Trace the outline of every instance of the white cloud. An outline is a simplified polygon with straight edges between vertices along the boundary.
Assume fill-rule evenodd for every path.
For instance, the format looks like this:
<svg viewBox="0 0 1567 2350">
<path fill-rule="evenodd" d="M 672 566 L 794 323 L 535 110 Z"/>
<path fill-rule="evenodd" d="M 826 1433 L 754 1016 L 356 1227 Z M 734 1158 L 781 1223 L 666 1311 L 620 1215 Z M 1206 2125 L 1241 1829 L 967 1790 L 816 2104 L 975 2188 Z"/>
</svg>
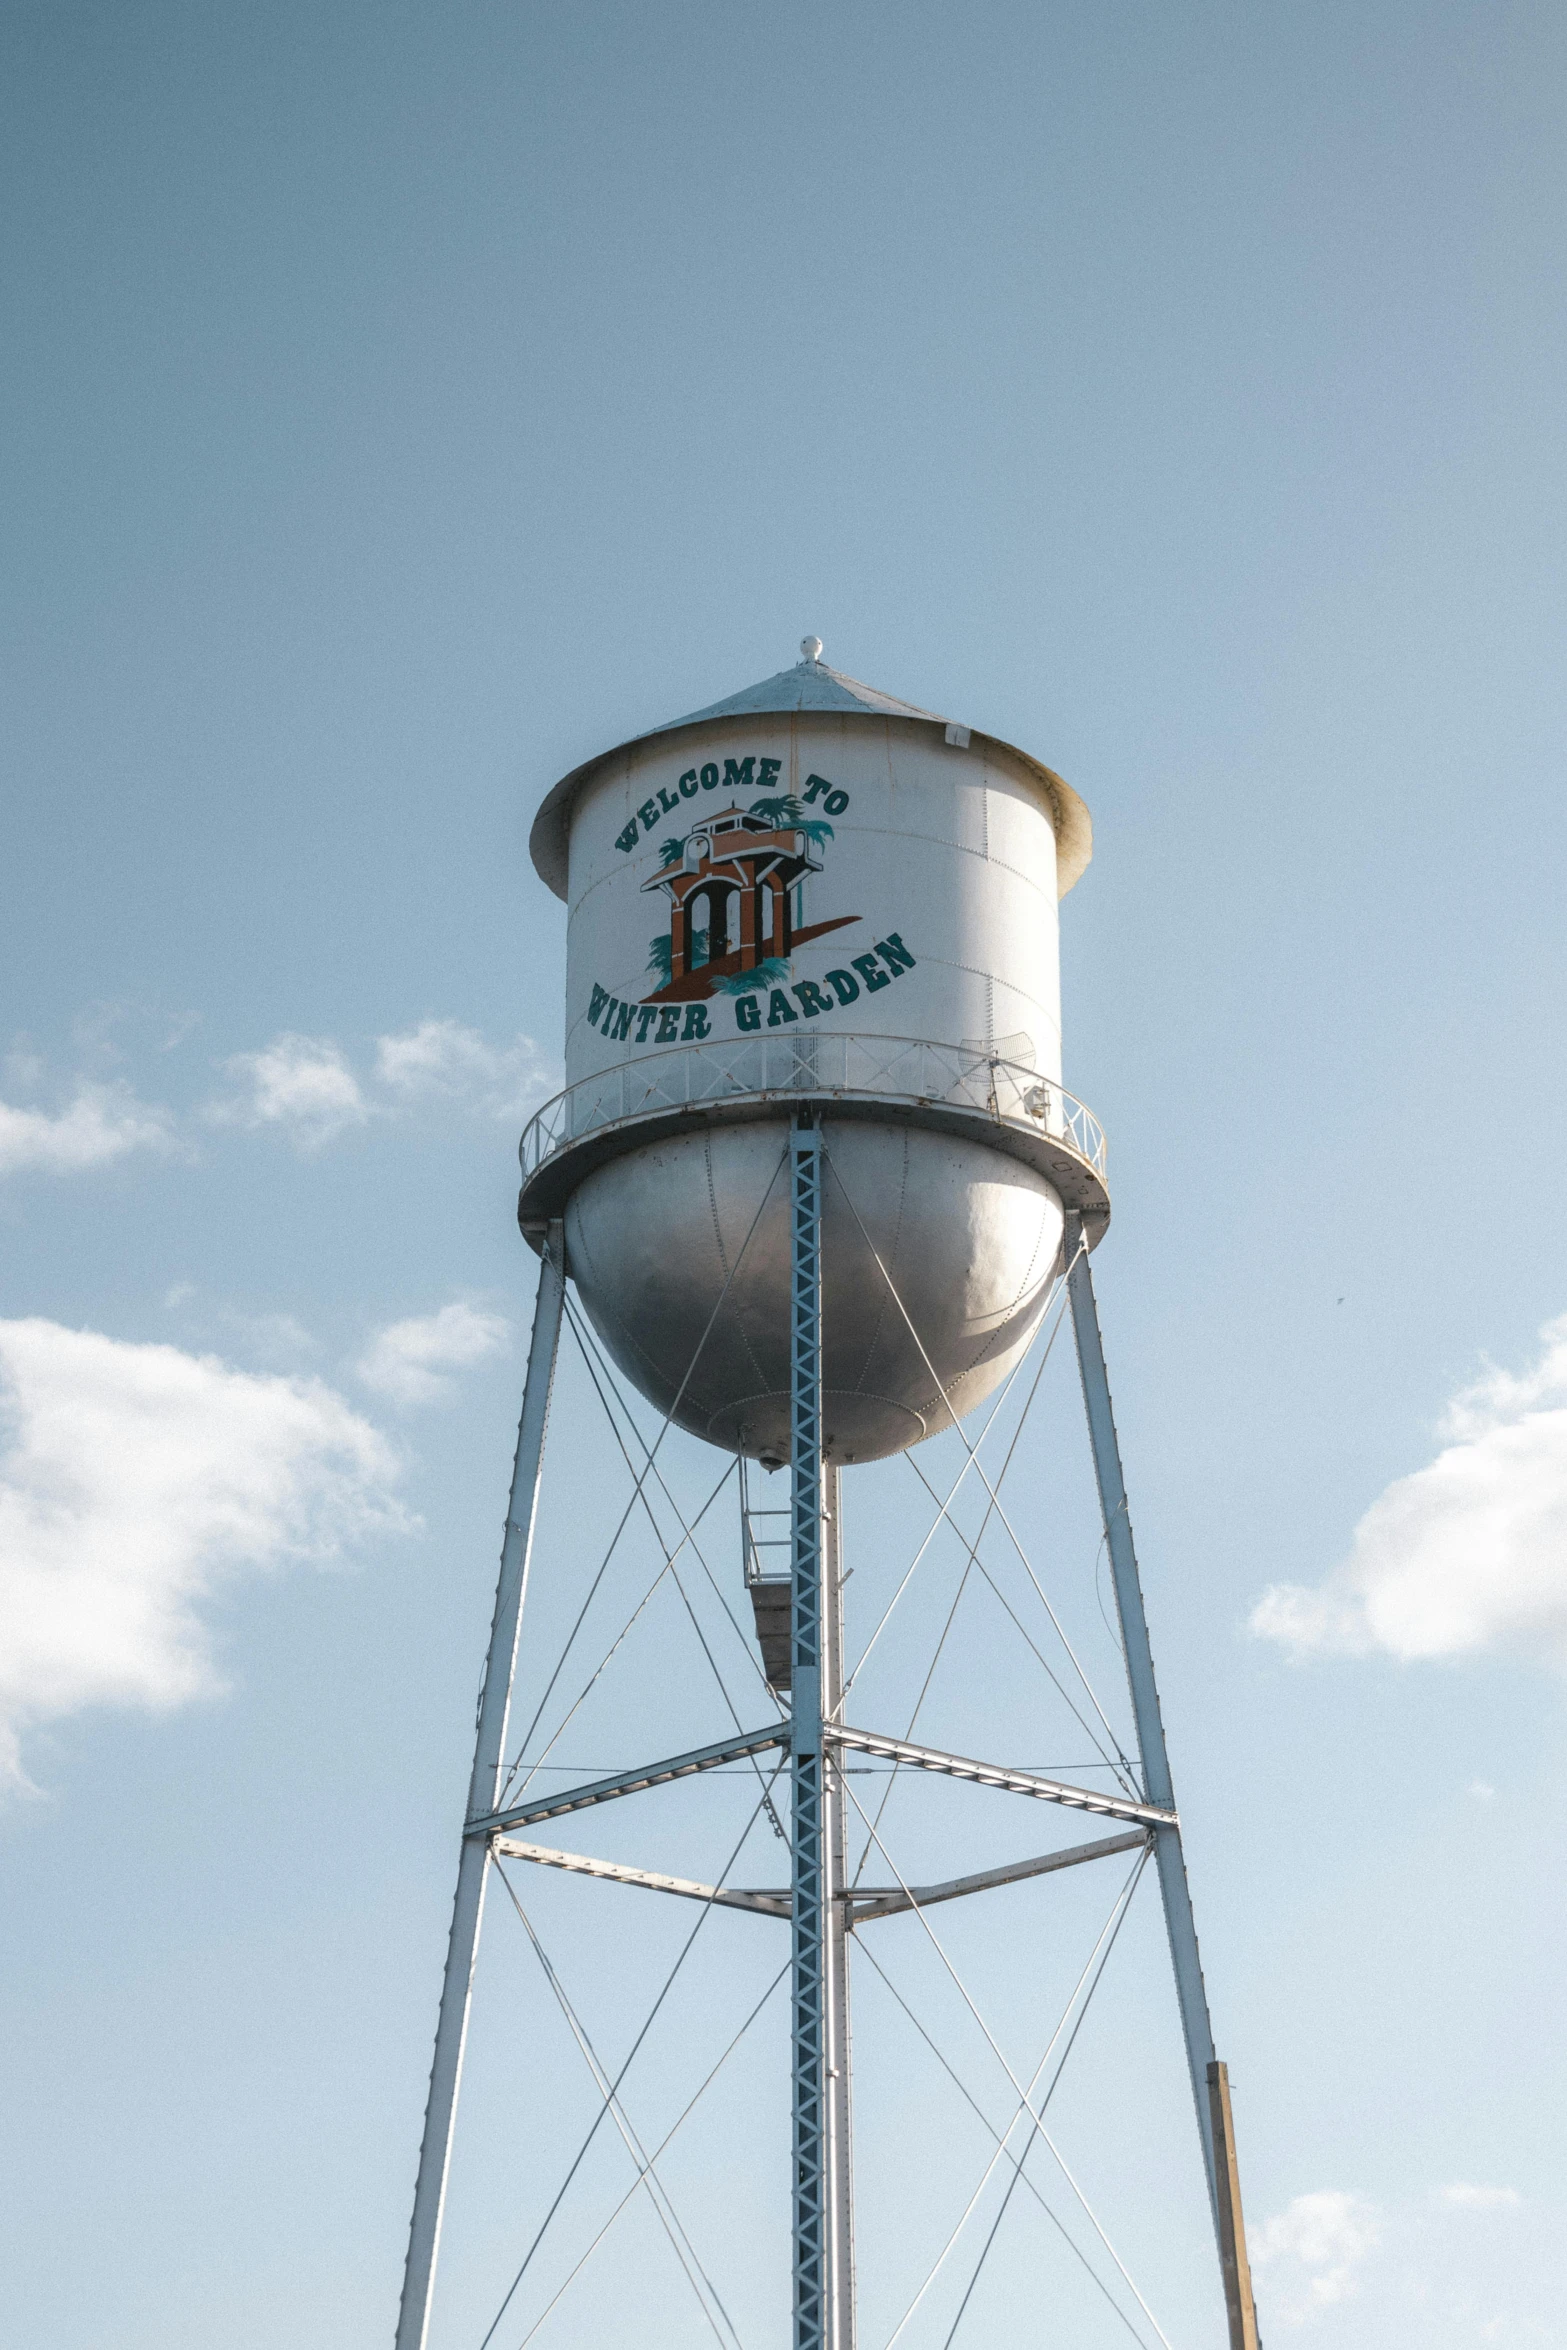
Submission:
<svg viewBox="0 0 1567 2350">
<path fill-rule="evenodd" d="M 430 1018 L 405 1032 L 378 1038 L 376 1073 L 380 1082 L 405 1100 L 436 1099 L 462 1102 L 498 1119 L 521 1122 L 559 1083 L 556 1066 L 531 1039 L 521 1034 L 510 1047 L 493 1048 L 475 1031 L 454 1020 Z"/>
<path fill-rule="evenodd" d="M 1516 2312 L 1504 2338 L 1519 2342 L 1555 2342 L 1562 2215 L 1558 2204 L 1526 2203 L 1515 2188 L 1451 2184 L 1409 2190 L 1381 2205 L 1331 2189 L 1303 2195 L 1251 2231 L 1250 2254 L 1257 2281 L 1259 2317 L 1266 2339 L 1285 2328 L 1311 2327 L 1317 2339 L 1349 2349 L 1381 2341 L 1453 2346 L 1497 2337 L 1492 2314 L 1500 2303 L 1512 2303 Z M 1543 2287 L 1537 2325 L 1516 2306 L 1531 2290 L 1531 2268 Z"/>
<path fill-rule="evenodd" d="M 70 1105 L 58 1114 L 0 1103 L 0 1175 L 29 1171 L 63 1174 L 75 1173 L 116 1160 L 137 1149 L 166 1149 L 172 1137 L 167 1112 L 141 1103 L 126 1086 L 82 1083 Z"/>
<path fill-rule="evenodd" d="M 372 1112 L 341 1049 L 331 1040 L 284 1033 L 259 1052 L 236 1055 L 224 1065 L 242 1090 L 210 1107 L 208 1114 L 215 1122 L 240 1125 L 253 1129 L 274 1125 L 287 1132 L 298 1148 L 313 1151 L 348 1128 L 366 1123 Z"/>
<path fill-rule="evenodd" d="M 1567 1316 L 1544 1326 L 1539 1361 L 1521 1377 L 1496 1369 L 1452 1400 L 1441 1427 L 1449 1443 L 1428 1466 L 1391 1484 L 1355 1528 L 1350 1557 L 1317 1586 L 1277 1585 L 1266 1592 L 1250 1617 L 1251 1629 L 1300 1655 L 1384 1651 L 1404 1659 L 1431 1659 L 1509 1648 L 1567 1663 Z"/>
<path fill-rule="evenodd" d="M 397 1459 L 380 1433 L 323 1382 L 237 1372 L 217 1359 L 28 1319 L 0 1321 L 0 1772 L 19 1781 L 19 1738 L 29 1727 L 102 1703 L 165 1710 L 221 1687 L 202 1605 L 231 1577 L 294 1560 L 326 1560 L 372 1535 L 404 1532 L 413 1523 L 395 1497 Z"/>
<path fill-rule="evenodd" d="M 367 1385 L 402 1405 L 413 1406 L 446 1399 L 455 1389 L 447 1374 L 504 1349 L 510 1340 L 510 1325 L 504 1317 L 458 1300 L 427 1316 L 403 1319 L 378 1332 L 356 1366 L 357 1375 Z"/>
<path fill-rule="evenodd" d="M 1254 2232 L 1249 2247 L 1252 2267 L 1269 2275 L 1269 2315 L 1276 2313 L 1287 2322 L 1297 2323 L 1352 2296 L 1358 2288 L 1358 2270 L 1381 2241 L 1384 2221 L 1375 2206 L 1341 2190 L 1321 2190 L 1299 2196 Z"/>
<path fill-rule="evenodd" d="M 491 1046 L 479 1033 L 455 1020 L 430 1018 L 410 1030 L 377 1038 L 373 1088 L 362 1083 L 342 1048 L 333 1039 L 282 1034 L 260 1051 L 233 1056 L 224 1066 L 236 1085 L 234 1092 L 210 1105 L 206 1115 L 217 1123 L 284 1130 L 301 1149 L 313 1150 L 371 1119 L 427 1106 L 451 1107 L 519 1125 L 560 1081 L 557 1068 L 526 1035 L 505 1047 Z"/>
</svg>

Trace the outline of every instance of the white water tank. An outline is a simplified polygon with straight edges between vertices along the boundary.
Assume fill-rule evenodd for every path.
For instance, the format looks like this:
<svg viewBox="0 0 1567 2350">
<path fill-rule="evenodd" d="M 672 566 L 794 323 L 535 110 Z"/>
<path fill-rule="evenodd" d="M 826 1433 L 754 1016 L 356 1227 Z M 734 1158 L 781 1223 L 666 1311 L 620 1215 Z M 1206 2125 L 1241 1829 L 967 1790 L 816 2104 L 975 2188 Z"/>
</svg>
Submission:
<svg viewBox="0 0 1567 2350">
<path fill-rule="evenodd" d="M 1012 746 L 881 694 L 830 669 L 808 638 L 799 664 L 753 688 L 585 762 L 552 789 L 530 837 L 536 869 L 569 906 L 565 1090 L 524 1136 L 523 1229 L 563 1214 L 570 1272 L 595 1327 L 623 1372 L 663 1412 L 714 1443 L 774 1462 L 787 1454 L 789 1252 L 784 1171 L 790 1117 L 806 1105 L 823 1129 L 823 1421 L 828 1457 L 847 1463 L 903 1450 L 963 1416 L 996 1387 L 1032 1337 L 1060 1251 L 1064 1205 L 1080 1210 L 1091 1241 L 1108 1220 L 1102 1135 L 1062 1087 L 1057 902 L 1088 864 L 1092 836 L 1085 806 L 1055 773 Z"/>
</svg>

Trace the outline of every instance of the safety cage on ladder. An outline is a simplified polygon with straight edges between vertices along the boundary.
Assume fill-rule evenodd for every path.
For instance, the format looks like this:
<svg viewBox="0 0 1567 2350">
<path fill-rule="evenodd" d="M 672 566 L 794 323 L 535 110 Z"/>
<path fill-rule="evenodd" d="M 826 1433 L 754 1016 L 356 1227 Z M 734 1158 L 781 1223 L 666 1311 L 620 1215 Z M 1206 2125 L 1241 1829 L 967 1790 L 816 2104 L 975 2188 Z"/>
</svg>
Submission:
<svg viewBox="0 0 1567 2350">
<path fill-rule="evenodd" d="M 791 1608 L 791 1507 L 786 1503 L 775 1506 L 757 1506 L 753 1499 L 754 1468 L 742 1453 L 739 1457 L 739 1485 L 744 1582 L 752 1603 L 758 1645 L 768 1686 L 778 1695 L 787 1695 L 791 1686 L 790 1612 Z"/>
</svg>

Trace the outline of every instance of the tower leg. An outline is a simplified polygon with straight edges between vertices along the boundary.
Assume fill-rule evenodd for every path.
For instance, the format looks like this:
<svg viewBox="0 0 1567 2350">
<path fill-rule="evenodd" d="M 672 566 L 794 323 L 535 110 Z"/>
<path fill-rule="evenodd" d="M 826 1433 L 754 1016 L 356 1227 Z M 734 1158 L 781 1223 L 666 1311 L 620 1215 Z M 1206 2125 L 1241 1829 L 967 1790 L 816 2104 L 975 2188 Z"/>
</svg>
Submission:
<svg viewBox="0 0 1567 2350">
<path fill-rule="evenodd" d="M 828 1998 L 824 1917 L 827 1868 L 823 1779 L 822 1494 L 820 1404 L 820 1249 L 821 1156 L 819 1131 L 801 1119 L 791 1129 L 791 1570 L 792 1966 L 794 2350 L 829 2350 L 831 2234 L 828 2188 L 827 2038 Z"/>
<path fill-rule="evenodd" d="M 1067 1216 L 1065 1242 L 1075 1340 L 1147 1800 L 1153 1805 L 1174 1810 L 1174 1796 L 1088 1256 L 1083 1246 L 1080 1217 Z M 1179 1828 L 1172 1826 L 1155 1829 L 1155 1852 L 1183 2031 L 1216 2235 L 1220 2226 L 1219 2176 L 1209 2097 L 1209 2068 L 1216 2060 Z"/>
<path fill-rule="evenodd" d="M 564 1226 L 550 1224 L 540 1275 L 492 1629 L 478 1714 L 476 1744 L 466 1817 L 469 1822 L 494 1810 L 498 1803 L 521 1614 L 531 1558 L 544 1440 L 564 1299 L 565 1261 Z M 396 2350 L 425 2349 L 487 1871 L 488 1851 L 485 1838 L 464 1833 L 446 1962 L 396 2338 Z"/>
<path fill-rule="evenodd" d="M 1224 2279 L 1231 2350 L 1259 2350 L 1258 2332 L 1244 2226 L 1227 2067 L 1217 2060 L 1208 2067 L 1209 2103 L 1218 2161 L 1220 2250 Z"/>
<path fill-rule="evenodd" d="M 828 2188 L 831 2215 L 829 2340 L 832 2350 L 855 2350 L 855 2287 L 852 2170 L 852 2060 L 849 1970 L 849 1907 L 847 1901 L 847 1804 L 841 1776 L 845 1761 L 840 1751 L 827 1758 L 824 1791 L 828 1868 L 826 1927 L 828 2117 L 829 2121 Z M 838 1720 L 843 1692 L 843 1609 L 841 1473 L 833 1466 L 824 1475 L 823 1616 L 825 1640 L 824 1707 L 827 1721 Z"/>
</svg>

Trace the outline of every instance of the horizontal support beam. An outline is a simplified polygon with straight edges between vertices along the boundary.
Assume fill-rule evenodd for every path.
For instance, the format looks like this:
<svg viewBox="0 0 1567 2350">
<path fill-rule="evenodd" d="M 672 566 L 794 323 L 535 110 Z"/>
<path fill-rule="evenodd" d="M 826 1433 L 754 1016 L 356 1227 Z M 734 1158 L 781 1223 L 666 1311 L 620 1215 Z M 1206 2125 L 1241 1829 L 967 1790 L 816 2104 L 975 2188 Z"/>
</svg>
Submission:
<svg viewBox="0 0 1567 2350">
<path fill-rule="evenodd" d="M 491 1837 L 490 1850 L 498 1857 L 519 1859 L 570 1872 L 718 1905 L 786 1918 L 791 1914 L 789 1890 L 765 1891 L 717 1888 L 703 1883 L 524 1842 L 499 1832 Z"/>
<path fill-rule="evenodd" d="M 1091 1790 L 914 1744 L 888 1736 L 845 1727 L 828 1729 L 824 1735 L 833 1746 L 995 1788 L 1110 1817 L 1157 1827 L 1179 1826 L 1176 1812 L 1098 1790 Z"/>
<path fill-rule="evenodd" d="M 746 1733 L 636 1769 L 470 1819 L 464 1830 L 465 1837 L 477 1838 L 558 1816 L 719 1767 L 723 1764 L 787 1746 L 788 1725 L 775 1725 L 771 1728 Z"/>
<path fill-rule="evenodd" d="M 1135 1830 L 933 1885 L 883 1891 L 879 1889 L 850 1893 L 854 1926 L 887 1916 L 1046 1874 L 1092 1860 L 1142 1848 L 1150 1841 L 1146 1830 Z"/>
<path fill-rule="evenodd" d="M 885 1916 L 1044 1875 L 1086 1862 L 1139 1848 L 1148 1842 L 1147 1832 L 1140 1829 L 934 1884 L 914 1887 L 849 1889 L 835 1897 L 849 1906 L 855 1926 Z M 526 1842 L 497 1831 L 490 1837 L 490 1849 L 498 1858 L 513 1858 L 599 1879 L 785 1919 L 790 1916 L 791 1896 L 788 1888 L 755 1889 L 725 1888 Z"/>
</svg>

